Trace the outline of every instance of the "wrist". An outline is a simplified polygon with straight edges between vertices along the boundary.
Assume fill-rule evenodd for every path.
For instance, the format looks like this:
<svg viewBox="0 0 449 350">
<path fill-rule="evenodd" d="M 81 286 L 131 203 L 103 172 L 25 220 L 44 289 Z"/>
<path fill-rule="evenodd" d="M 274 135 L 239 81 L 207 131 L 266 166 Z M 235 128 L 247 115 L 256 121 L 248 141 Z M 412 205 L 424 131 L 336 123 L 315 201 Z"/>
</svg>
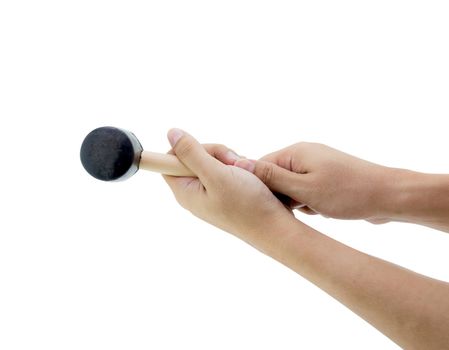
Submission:
<svg viewBox="0 0 449 350">
<path fill-rule="evenodd" d="M 293 236 L 300 234 L 304 229 L 305 225 L 294 217 L 295 216 L 289 213 L 284 213 L 287 215 L 280 215 L 279 217 L 273 218 L 268 222 L 265 222 L 263 225 L 259 225 L 251 230 L 244 233 L 240 232 L 239 233 L 238 237 L 263 253 L 277 260 L 282 253 L 286 246 Z"/>
<path fill-rule="evenodd" d="M 385 216 L 394 221 L 402 221 L 426 225 L 440 228 L 443 225 L 448 226 L 449 200 L 449 175 L 429 174 L 422 173 L 401 169 L 391 169 L 390 184 L 386 186 L 385 207 L 387 210 Z"/>
</svg>

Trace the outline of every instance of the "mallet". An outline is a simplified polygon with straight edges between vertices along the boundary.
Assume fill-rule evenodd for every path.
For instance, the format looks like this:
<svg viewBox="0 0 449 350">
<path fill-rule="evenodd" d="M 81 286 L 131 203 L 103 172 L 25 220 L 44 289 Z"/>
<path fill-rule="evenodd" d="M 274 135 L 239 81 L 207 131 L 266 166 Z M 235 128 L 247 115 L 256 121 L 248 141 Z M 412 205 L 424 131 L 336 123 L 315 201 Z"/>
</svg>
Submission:
<svg viewBox="0 0 449 350">
<path fill-rule="evenodd" d="M 105 181 L 119 181 L 127 179 L 136 173 L 139 169 L 143 169 L 173 176 L 195 176 L 191 171 L 182 164 L 176 156 L 172 155 L 144 151 L 140 143 L 135 135 L 128 131 L 114 127 L 100 127 L 89 133 L 85 138 L 82 144 L 80 154 L 81 161 L 86 171 L 95 178 Z M 277 198 L 287 206 L 291 205 L 292 201 L 288 196 L 274 192 Z"/>
<path fill-rule="evenodd" d="M 191 171 L 182 164 L 176 156 L 172 155 L 144 151 L 136 136 L 131 132 L 121 129 L 113 127 L 100 127 L 89 133 L 85 138 L 82 144 L 80 152 L 80 156 L 82 164 L 87 172 L 94 177 L 100 180 L 107 181 L 118 181 L 127 179 L 136 173 L 138 169 L 143 169 L 157 172 L 168 175 L 179 176 L 195 176 Z"/>
</svg>

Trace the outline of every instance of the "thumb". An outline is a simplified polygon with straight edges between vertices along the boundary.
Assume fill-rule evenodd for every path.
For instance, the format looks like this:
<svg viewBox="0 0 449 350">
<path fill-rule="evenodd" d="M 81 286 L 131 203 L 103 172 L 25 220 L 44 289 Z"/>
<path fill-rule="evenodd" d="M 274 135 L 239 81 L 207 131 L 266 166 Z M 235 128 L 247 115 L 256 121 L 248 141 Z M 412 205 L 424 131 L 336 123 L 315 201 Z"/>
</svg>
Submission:
<svg viewBox="0 0 449 350">
<path fill-rule="evenodd" d="M 240 159 L 233 165 L 242 168 L 254 174 L 269 188 L 274 192 L 278 192 L 288 196 L 298 202 L 304 203 L 303 194 L 304 182 L 302 178 L 304 175 L 293 172 L 283 168 L 273 163 L 263 161 L 259 161 L 244 159 Z"/>
<path fill-rule="evenodd" d="M 219 167 L 223 164 L 211 156 L 199 142 L 189 134 L 182 130 L 178 129 L 171 129 L 168 133 L 168 139 L 172 147 L 173 152 L 183 164 L 199 177 L 202 183 L 209 181 L 207 180 L 213 177 L 218 173 Z"/>
</svg>

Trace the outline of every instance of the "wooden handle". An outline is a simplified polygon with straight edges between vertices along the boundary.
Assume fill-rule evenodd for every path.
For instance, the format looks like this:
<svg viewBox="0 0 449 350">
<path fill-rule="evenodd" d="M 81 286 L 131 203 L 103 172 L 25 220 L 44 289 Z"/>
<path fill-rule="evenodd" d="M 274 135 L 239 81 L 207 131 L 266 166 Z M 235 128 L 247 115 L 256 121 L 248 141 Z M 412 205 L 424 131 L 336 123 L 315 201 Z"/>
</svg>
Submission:
<svg viewBox="0 0 449 350">
<path fill-rule="evenodd" d="M 161 173 L 162 174 L 176 176 L 180 176 L 197 177 L 191 172 L 192 171 L 183 165 L 175 155 L 156 153 L 147 151 L 143 151 L 141 155 L 141 161 L 140 159 L 139 169 L 142 169 Z"/>
</svg>

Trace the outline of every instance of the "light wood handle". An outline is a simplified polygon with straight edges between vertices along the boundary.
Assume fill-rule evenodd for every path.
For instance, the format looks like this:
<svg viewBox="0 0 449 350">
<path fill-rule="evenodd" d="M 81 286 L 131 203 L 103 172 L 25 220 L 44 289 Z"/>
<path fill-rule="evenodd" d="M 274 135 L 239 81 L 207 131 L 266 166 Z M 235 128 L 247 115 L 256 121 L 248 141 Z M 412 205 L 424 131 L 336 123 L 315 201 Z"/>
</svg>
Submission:
<svg viewBox="0 0 449 350">
<path fill-rule="evenodd" d="M 176 176 L 181 176 L 196 177 L 196 175 L 191 172 L 191 170 L 186 167 L 179 160 L 175 155 L 156 153 L 147 151 L 143 151 L 140 160 L 139 169 L 142 169 L 160 173 L 162 174 Z"/>
</svg>

